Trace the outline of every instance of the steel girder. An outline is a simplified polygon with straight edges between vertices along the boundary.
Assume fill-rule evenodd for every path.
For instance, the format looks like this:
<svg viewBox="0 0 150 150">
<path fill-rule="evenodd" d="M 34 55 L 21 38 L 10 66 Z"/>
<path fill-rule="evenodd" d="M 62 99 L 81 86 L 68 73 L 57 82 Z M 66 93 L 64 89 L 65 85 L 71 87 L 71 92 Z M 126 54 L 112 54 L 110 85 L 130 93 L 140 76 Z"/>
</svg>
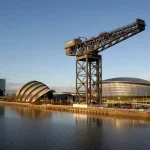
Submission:
<svg viewBox="0 0 150 150">
<path fill-rule="evenodd" d="M 119 28 L 110 32 L 104 32 L 100 34 L 99 35 L 99 36 L 91 38 L 91 39 L 85 41 L 80 44 L 74 45 L 70 47 L 68 55 L 71 56 L 82 56 L 82 55 L 94 53 L 97 54 L 102 51 L 106 49 L 131 37 L 145 30 L 145 27 L 146 25 L 144 20 L 137 19 L 136 22 L 133 23 L 129 25 L 125 26 L 121 28 Z"/>
<path fill-rule="evenodd" d="M 89 54 L 80 57 L 76 57 L 76 102 L 85 102 L 85 100 L 87 104 L 89 104 L 93 101 L 95 101 L 99 103 L 101 103 L 102 99 L 102 59 L 101 55 L 97 55 L 93 56 L 94 55 L 88 55 Z"/>
</svg>

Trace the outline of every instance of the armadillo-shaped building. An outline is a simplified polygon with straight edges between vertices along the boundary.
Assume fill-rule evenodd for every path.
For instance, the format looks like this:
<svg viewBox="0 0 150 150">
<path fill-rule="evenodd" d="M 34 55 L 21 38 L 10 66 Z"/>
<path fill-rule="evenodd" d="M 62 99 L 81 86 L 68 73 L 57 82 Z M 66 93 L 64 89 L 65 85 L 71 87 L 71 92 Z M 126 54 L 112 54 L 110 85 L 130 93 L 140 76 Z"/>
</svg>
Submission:
<svg viewBox="0 0 150 150">
<path fill-rule="evenodd" d="M 16 96 L 16 100 L 19 102 L 24 102 L 33 103 L 39 100 L 41 100 L 45 98 L 51 99 L 53 96 L 53 94 L 51 90 L 48 86 L 41 82 L 35 81 L 31 81 L 29 82 L 24 85 L 17 91 Z"/>
</svg>

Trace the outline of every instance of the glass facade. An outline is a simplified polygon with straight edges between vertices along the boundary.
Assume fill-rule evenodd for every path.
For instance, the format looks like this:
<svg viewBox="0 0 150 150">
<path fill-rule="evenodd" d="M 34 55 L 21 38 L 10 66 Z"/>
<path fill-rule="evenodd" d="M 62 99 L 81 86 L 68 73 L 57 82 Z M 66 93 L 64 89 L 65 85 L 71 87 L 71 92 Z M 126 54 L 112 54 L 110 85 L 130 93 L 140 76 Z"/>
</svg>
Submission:
<svg viewBox="0 0 150 150">
<path fill-rule="evenodd" d="M 103 82 L 102 89 L 103 97 L 150 97 L 150 84 L 148 80 L 147 83 L 143 82 L 145 83 L 138 82 L 140 80 L 141 82 L 141 79 L 137 80 L 138 81 L 134 83 L 133 81 L 132 83 L 132 79 L 129 81 L 125 81 L 125 78 L 123 83 L 123 81 L 120 82 L 119 79 L 116 81 L 112 80 L 112 83 L 110 78 L 108 83 L 108 81 L 104 82 L 106 81 Z"/>
</svg>

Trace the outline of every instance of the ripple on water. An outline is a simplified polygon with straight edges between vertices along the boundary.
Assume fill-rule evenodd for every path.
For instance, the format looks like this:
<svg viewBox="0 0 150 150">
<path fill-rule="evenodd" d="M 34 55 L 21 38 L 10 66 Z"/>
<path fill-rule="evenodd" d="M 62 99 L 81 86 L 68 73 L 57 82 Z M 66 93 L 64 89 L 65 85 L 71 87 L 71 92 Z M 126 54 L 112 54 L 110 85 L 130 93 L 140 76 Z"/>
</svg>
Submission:
<svg viewBox="0 0 150 150">
<path fill-rule="evenodd" d="M 85 150 L 83 149 L 93 150 L 91 149 L 100 150 L 150 150 L 150 145 L 149 141 L 150 137 L 150 121 L 146 120 L 131 118 L 116 117 L 92 116 L 84 114 L 76 114 L 55 112 L 47 113 L 37 110 L 32 110 L 28 108 L 18 107 L 12 107 L 14 108 L 6 107 L 0 107 L 0 130 L 1 128 L 0 137 L 0 150 L 34 150 L 32 149 L 41 150 L 50 150 L 48 149 L 57 150 Z"/>
</svg>

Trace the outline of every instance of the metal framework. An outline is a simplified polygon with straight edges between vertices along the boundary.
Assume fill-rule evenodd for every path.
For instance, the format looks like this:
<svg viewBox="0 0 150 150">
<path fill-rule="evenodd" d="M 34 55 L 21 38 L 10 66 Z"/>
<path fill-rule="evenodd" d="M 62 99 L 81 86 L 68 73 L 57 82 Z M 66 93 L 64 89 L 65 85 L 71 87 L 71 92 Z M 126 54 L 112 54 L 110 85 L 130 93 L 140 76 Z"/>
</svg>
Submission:
<svg viewBox="0 0 150 150">
<path fill-rule="evenodd" d="M 89 104 L 91 103 L 91 100 L 98 102 L 99 102 L 99 99 L 102 99 L 102 84 L 99 83 L 102 83 L 102 60 L 101 55 L 97 55 L 93 56 L 93 55 L 86 54 L 86 55 L 78 57 L 76 57 L 76 95 L 77 101 L 81 102 L 86 100 L 86 103 Z"/>
<path fill-rule="evenodd" d="M 136 22 L 133 23 L 129 25 L 117 29 L 110 32 L 104 32 L 100 34 L 96 37 L 94 37 L 89 40 L 83 41 L 83 42 L 79 39 L 75 39 L 71 41 L 66 43 L 66 48 L 65 46 L 66 51 L 66 55 L 71 56 L 76 56 L 76 101 L 79 102 L 86 101 L 87 104 L 91 103 L 91 99 L 99 103 L 103 102 L 102 101 L 102 60 L 101 55 L 98 55 L 98 53 L 110 47 L 139 33 L 145 30 L 145 25 L 146 27 L 145 21 L 140 19 L 136 19 Z"/>
</svg>

